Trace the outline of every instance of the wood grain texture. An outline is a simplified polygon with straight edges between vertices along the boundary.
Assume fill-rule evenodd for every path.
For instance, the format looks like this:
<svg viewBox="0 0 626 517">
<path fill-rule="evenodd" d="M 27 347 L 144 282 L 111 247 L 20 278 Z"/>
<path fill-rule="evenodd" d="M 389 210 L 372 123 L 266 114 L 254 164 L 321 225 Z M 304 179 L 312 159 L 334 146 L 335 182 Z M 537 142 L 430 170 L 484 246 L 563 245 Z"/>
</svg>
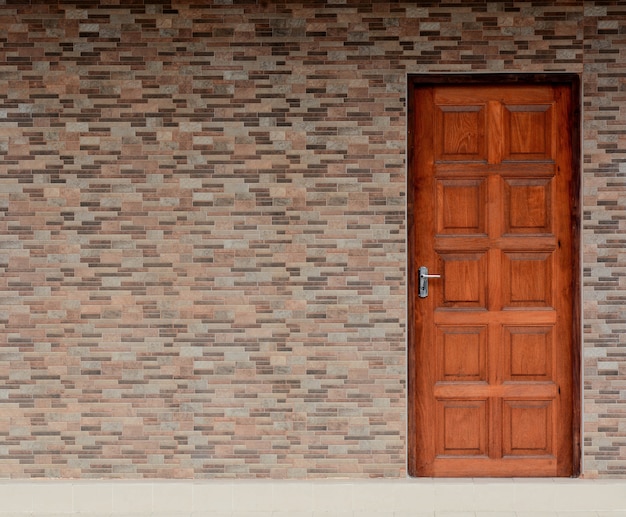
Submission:
<svg viewBox="0 0 626 517">
<path fill-rule="evenodd" d="M 411 172 L 416 221 L 411 230 L 413 272 L 423 265 L 443 278 L 430 280 L 430 297 L 413 300 L 411 317 L 412 383 L 416 391 L 411 409 L 411 473 L 423 476 L 570 476 L 574 471 L 573 382 L 572 366 L 576 340 L 573 331 L 573 235 L 568 223 L 571 217 L 572 147 L 568 136 L 570 103 L 568 86 L 532 84 L 514 86 L 492 85 L 416 87 L 412 98 L 418 118 L 412 143 L 416 153 Z"/>
</svg>

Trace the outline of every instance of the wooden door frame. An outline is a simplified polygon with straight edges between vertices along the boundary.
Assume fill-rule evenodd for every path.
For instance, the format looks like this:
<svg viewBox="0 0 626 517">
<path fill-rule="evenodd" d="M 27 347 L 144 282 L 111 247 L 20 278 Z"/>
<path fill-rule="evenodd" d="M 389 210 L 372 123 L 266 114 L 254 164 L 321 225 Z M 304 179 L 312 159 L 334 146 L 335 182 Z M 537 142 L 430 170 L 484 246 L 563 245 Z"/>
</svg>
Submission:
<svg viewBox="0 0 626 517">
<path fill-rule="evenodd" d="M 572 284 L 573 299 L 571 360 L 572 364 L 572 476 L 579 476 L 581 467 L 582 385 L 581 287 L 582 277 L 580 253 L 581 199 L 581 83 L 579 75 L 568 73 L 525 73 L 513 74 L 504 74 L 408 74 L 407 117 L 408 142 L 407 199 L 407 230 L 408 318 L 408 377 L 407 381 L 408 397 L 408 471 L 410 476 L 417 476 L 416 458 L 419 445 L 416 441 L 418 421 L 415 386 L 413 380 L 417 374 L 414 319 L 415 301 L 417 297 L 417 284 L 414 260 L 416 243 L 413 237 L 413 229 L 416 224 L 414 206 L 415 156 L 413 135 L 415 131 L 416 112 L 414 100 L 417 88 L 450 85 L 524 85 L 535 84 L 567 86 L 571 92 L 571 104 L 569 108 L 572 125 L 571 129 L 572 147 L 572 176 L 570 197 L 573 275 Z"/>
</svg>

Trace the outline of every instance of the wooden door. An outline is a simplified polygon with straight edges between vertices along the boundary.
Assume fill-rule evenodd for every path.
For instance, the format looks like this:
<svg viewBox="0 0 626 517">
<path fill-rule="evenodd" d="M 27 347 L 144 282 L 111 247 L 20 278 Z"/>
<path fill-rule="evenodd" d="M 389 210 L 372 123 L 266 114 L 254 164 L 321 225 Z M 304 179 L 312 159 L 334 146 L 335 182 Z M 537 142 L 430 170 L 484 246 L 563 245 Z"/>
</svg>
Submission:
<svg viewBox="0 0 626 517">
<path fill-rule="evenodd" d="M 409 213 L 410 273 L 410 472 L 420 476 L 569 476 L 575 472 L 573 401 L 576 331 L 575 298 L 577 282 L 575 203 L 578 197 L 573 172 L 571 87 L 555 84 L 499 85 L 449 85 L 414 87 L 411 92 Z M 442 277 L 429 279 L 429 296 L 420 299 L 418 291 L 418 267 L 423 266 Z"/>
</svg>

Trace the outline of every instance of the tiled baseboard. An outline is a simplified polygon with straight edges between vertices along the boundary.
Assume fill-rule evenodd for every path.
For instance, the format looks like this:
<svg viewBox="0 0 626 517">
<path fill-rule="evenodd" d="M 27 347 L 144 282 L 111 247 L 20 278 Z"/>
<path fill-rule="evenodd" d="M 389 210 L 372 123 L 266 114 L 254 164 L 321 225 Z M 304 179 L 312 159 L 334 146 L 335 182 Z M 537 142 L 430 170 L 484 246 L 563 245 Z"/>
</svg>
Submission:
<svg viewBox="0 0 626 517">
<path fill-rule="evenodd" d="M 0 482 L 0 517 L 20 517 L 33 516 L 50 517 L 75 516 L 106 517 L 385 517 L 421 517 L 442 516 L 511 517 L 524 516 L 611 517 L 626 516 L 626 480 L 534 479 L 492 480 L 408 480 L 338 481 L 97 481 L 18 481 L 8 480 Z"/>
</svg>

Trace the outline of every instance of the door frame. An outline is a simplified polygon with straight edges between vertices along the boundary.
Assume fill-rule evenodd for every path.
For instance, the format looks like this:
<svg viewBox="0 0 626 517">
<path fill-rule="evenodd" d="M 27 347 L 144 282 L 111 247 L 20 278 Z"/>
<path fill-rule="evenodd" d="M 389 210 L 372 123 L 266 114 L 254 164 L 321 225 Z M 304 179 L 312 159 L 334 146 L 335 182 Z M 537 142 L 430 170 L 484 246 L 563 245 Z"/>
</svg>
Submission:
<svg viewBox="0 0 626 517">
<path fill-rule="evenodd" d="M 580 252 L 581 224 L 581 85 L 580 75 L 569 73 L 507 73 L 499 74 L 476 74 L 408 74 L 407 108 L 407 139 L 408 149 L 407 172 L 407 242 L 408 314 L 408 377 L 407 381 L 408 399 L 408 472 L 410 476 L 418 476 L 416 462 L 418 446 L 417 437 L 418 422 L 416 392 L 413 380 L 417 373 L 414 319 L 413 315 L 417 298 L 418 282 L 414 263 L 415 247 L 413 232 L 415 221 L 414 201 L 415 161 L 414 138 L 416 116 L 414 100 L 417 88 L 450 85 L 533 85 L 566 85 L 571 90 L 571 102 L 570 106 L 572 149 L 572 176 L 570 197 L 573 275 L 572 280 L 573 303 L 571 356 L 572 364 L 572 474 L 575 478 L 580 475 L 581 466 L 582 386 L 582 347 L 581 290 L 582 276 Z"/>
</svg>

